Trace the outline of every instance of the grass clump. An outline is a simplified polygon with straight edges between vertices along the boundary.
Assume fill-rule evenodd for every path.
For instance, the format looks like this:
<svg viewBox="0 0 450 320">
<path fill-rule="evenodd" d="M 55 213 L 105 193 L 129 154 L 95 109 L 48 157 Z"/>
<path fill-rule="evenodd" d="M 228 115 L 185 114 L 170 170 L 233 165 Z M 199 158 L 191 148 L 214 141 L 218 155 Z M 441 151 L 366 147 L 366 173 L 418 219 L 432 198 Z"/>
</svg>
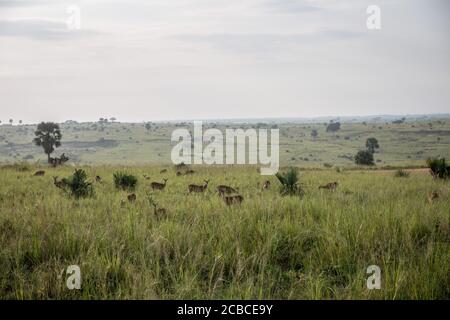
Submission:
<svg viewBox="0 0 450 320">
<path fill-rule="evenodd" d="M 299 179 L 297 170 L 293 168 L 289 168 L 287 172 L 283 173 L 277 173 L 276 176 L 280 182 L 281 186 L 280 191 L 281 195 L 287 195 L 291 196 L 296 195 L 300 195 L 300 196 L 304 194 L 304 192 L 299 182 Z"/>
<path fill-rule="evenodd" d="M 115 172 L 113 175 L 115 187 L 118 189 L 123 189 L 134 190 L 136 187 L 138 181 L 136 176 L 129 174 L 125 172 Z"/>
<path fill-rule="evenodd" d="M 400 169 L 399 169 L 395 171 L 394 177 L 401 177 L 405 178 L 409 177 L 410 173 L 404 170 Z"/>
<path fill-rule="evenodd" d="M 450 177 L 450 166 L 447 165 L 445 158 L 429 158 L 426 162 L 428 167 L 430 168 L 430 172 L 431 174 L 434 178 L 447 179 Z"/>
<path fill-rule="evenodd" d="M 64 183 L 64 189 L 72 196 L 78 199 L 83 198 L 92 197 L 94 194 L 94 190 L 91 182 L 89 182 L 87 176 L 86 172 L 82 169 L 76 169 L 73 175 L 67 178 L 65 178 L 61 181 Z"/>
</svg>

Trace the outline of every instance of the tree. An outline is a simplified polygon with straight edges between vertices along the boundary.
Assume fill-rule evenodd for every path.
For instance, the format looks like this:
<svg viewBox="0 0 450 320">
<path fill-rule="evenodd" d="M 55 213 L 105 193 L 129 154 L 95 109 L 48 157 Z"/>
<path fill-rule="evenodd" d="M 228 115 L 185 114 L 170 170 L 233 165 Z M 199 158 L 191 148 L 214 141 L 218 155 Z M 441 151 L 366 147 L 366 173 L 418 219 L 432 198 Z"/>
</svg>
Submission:
<svg viewBox="0 0 450 320">
<path fill-rule="evenodd" d="M 318 135 L 318 131 L 315 129 L 314 128 L 311 132 L 311 135 L 314 140 Z"/>
<path fill-rule="evenodd" d="M 374 165 L 374 160 L 373 153 L 367 150 L 360 150 L 356 155 L 354 159 L 355 159 L 355 163 L 358 165 Z"/>
<path fill-rule="evenodd" d="M 22 120 L 19 120 L 19 124 L 22 124 Z"/>
<path fill-rule="evenodd" d="M 53 153 L 54 149 L 61 146 L 61 141 L 62 135 L 58 124 L 51 122 L 41 122 L 38 126 L 35 132 L 36 139 L 34 137 L 33 142 L 38 146 L 42 146 L 44 150 L 48 157 L 48 161 L 50 164 L 50 154 Z"/>
<path fill-rule="evenodd" d="M 12 126 L 13 123 L 13 119 L 9 119 L 9 122 Z"/>
<path fill-rule="evenodd" d="M 340 122 L 330 122 L 330 125 L 329 123 L 326 129 L 327 132 L 338 132 L 336 131 L 340 130 L 340 126 L 341 126 Z"/>
<path fill-rule="evenodd" d="M 374 153 L 376 149 L 379 149 L 379 145 L 377 139 L 372 137 L 366 140 L 366 147 L 369 152 Z"/>
<path fill-rule="evenodd" d="M 112 122 L 116 121 L 117 119 L 115 117 L 111 117 L 109 120 Z"/>
<path fill-rule="evenodd" d="M 151 124 L 150 123 L 146 123 L 145 126 L 145 127 L 147 131 L 148 132 L 151 128 Z"/>
</svg>

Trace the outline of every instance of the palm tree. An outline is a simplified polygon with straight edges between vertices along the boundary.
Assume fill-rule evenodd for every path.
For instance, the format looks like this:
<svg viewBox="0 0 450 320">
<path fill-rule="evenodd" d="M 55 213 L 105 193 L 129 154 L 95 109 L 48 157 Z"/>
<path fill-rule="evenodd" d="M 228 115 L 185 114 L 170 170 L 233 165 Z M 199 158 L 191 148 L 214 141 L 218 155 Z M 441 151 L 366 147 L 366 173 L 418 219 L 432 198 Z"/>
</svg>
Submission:
<svg viewBox="0 0 450 320">
<path fill-rule="evenodd" d="M 51 122 L 43 122 L 39 124 L 35 133 L 36 138 L 33 139 L 33 142 L 38 146 L 42 146 L 44 150 L 48 157 L 48 161 L 50 164 L 50 154 L 53 153 L 54 149 L 61 146 L 61 142 L 62 135 L 58 124 Z"/>
</svg>

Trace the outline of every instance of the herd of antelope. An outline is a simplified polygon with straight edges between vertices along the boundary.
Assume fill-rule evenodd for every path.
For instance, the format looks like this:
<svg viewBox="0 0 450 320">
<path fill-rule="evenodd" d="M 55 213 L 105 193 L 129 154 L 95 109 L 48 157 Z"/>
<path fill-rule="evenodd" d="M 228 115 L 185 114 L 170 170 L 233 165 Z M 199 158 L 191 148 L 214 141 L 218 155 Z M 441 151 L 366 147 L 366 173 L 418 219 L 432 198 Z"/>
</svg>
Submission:
<svg viewBox="0 0 450 320">
<path fill-rule="evenodd" d="M 243 196 L 239 194 L 239 190 L 240 189 L 225 185 L 220 185 L 216 187 L 218 195 L 223 199 L 224 203 L 228 206 L 241 204 L 244 200 Z M 193 184 L 188 184 L 188 194 L 195 193 L 204 193 L 209 184 L 209 180 L 205 179 L 201 185 Z M 153 191 L 162 191 L 166 188 L 168 179 L 164 178 L 162 183 L 160 182 L 151 182 L 150 187 Z M 338 182 L 332 182 L 319 186 L 319 189 L 324 189 L 334 191 L 338 188 Z M 58 177 L 53 177 L 53 182 L 56 187 L 64 190 L 65 181 L 61 180 L 58 180 Z M 433 202 L 439 198 L 439 194 L 437 192 L 428 193 L 428 202 Z M 157 205 L 153 202 L 155 214 L 159 215 L 163 215 L 166 213 L 166 209 L 157 207 Z M 262 183 L 261 190 L 269 190 L 271 185 L 271 181 L 267 180 Z M 137 197 L 133 192 L 127 196 L 127 200 L 132 203 L 136 201 Z M 34 173 L 34 176 L 41 176 L 45 175 L 45 170 L 39 170 Z M 96 183 L 102 183 L 102 178 L 98 174 L 95 178 Z M 195 172 L 192 170 L 185 170 L 184 175 L 189 175 Z M 143 176 L 146 180 L 150 180 L 150 177 L 144 174 Z M 163 169 L 159 173 L 167 173 L 167 169 Z M 181 171 L 177 171 L 176 176 L 182 175 Z"/>
</svg>

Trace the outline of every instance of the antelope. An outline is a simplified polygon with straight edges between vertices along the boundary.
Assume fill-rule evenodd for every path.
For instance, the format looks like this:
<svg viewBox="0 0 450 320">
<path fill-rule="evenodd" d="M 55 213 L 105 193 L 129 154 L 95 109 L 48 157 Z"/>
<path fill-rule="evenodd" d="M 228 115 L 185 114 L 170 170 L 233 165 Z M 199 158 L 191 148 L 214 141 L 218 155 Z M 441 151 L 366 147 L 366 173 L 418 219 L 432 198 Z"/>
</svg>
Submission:
<svg viewBox="0 0 450 320">
<path fill-rule="evenodd" d="M 333 182 L 322 186 L 319 186 L 319 189 L 325 189 L 332 190 L 336 190 L 336 189 L 338 185 L 338 183 L 337 182 Z"/>
<path fill-rule="evenodd" d="M 96 182 L 100 182 L 99 183 L 103 180 L 102 179 L 101 177 L 97 175 L 95 178 Z"/>
<path fill-rule="evenodd" d="M 270 187 L 270 182 L 271 181 L 267 180 L 263 183 L 262 189 L 264 190 L 268 190 Z"/>
<path fill-rule="evenodd" d="M 162 174 L 162 173 L 166 173 L 167 171 L 167 169 L 163 169 L 159 172 Z"/>
<path fill-rule="evenodd" d="M 128 201 L 131 202 L 135 202 L 137 198 L 137 197 L 135 193 L 131 193 L 133 194 L 129 194 L 127 197 Z"/>
<path fill-rule="evenodd" d="M 145 174 L 143 174 L 143 177 L 147 180 L 149 180 L 151 178 Z"/>
<path fill-rule="evenodd" d="M 177 171 L 176 174 L 176 176 L 180 176 L 183 174 L 179 171 Z"/>
<path fill-rule="evenodd" d="M 217 187 L 217 190 L 220 196 L 222 196 L 226 194 L 237 193 L 237 191 L 233 188 L 225 185 L 221 185 Z"/>
<path fill-rule="evenodd" d="M 61 189 L 65 190 L 66 182 L 63 180 L 58 180 L 58 177 L 57 176 L 53 176 L 54 184 L 57 187 Z"/>
<path fill-rule="evenodd" d="M 45 175 L 45 171 L 43 170 L 38 170 L 40 171 L 36 171 L 34 174 L 34 176 L 41 176 Z"/>
<path fill-rule="evenodd" d="M 439 193 L 435 191 L 431 192 L 433 193 L 428 194 L 428 199 L 431 204 L 434 200 L 435 200 L 439 198 Z"/>
<path fill-rule="evenodd" d="M 147 194 L 147 198 L 151 206 L 152 205 L 154 208 L 154 215 L 159 218 L 160 217 L 165 216 L 167 212 L 165 208 L 159 208 L 158 205 L 153 198 L 153 195 L 151 194 Z"/>
<path fill-rule="evenodd" d="M 166 186 L 167 180 L 169 179 L 163 179 L 164 183 L 152 182 L 151 184 L 151 188 L 154 190 L 163 190 Z"/>
<path fill-rule="evenodd" d="M 233 204 L 241 204 L 243 202 L 244 198 L 240 195 L 236 195 L 234 196 L 227 196 L 223 197 L 224 200 L 226 205 L 229 206 Z"/>
<path fill-rule="evenodd" d="M 207 188 L 209 181 L 210 180 L 204 180 L 204 185 L 200 185 L 190 184 L 188 187 L 189 193 L 194 192 L 198 192 L 202 193 Z"/>
<path fill-rule="evenodd" d="M 195 171 L 191 169 L 189 171 L 188 169 L 185 173 L 185 175 L 190 175 L 195 173 Z"/>
</svg>

